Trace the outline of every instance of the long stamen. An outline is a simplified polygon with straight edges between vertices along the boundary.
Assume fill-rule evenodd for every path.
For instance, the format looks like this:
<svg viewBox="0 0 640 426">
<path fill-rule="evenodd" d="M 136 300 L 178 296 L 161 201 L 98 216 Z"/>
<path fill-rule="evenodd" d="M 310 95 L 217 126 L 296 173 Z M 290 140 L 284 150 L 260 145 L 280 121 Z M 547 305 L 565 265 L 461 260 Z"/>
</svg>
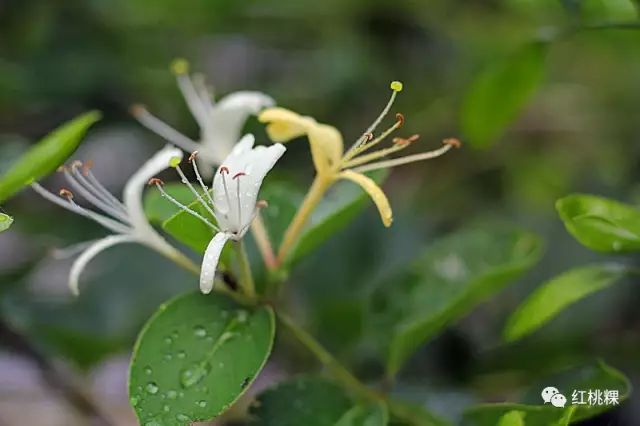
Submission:
<svg viewBox="0 0 640 426">
<path fill-rule="evenodd" d="M 131 228 L 115 220 L 79 206 L 72 199 L 72 193 L 67 190 L 62 190 L 60 195 L 67 199 L 66 202 L 48 191 L 37 183 L 31 183 L 32 188 L 44 198 L 61 207 L 92 220 L 117 233 L 128 234 L 132 232 Z"/>
<path fill-rule="evenodd" d="M 188 75 L 189 69 L 187 61 L 183 59 L 176 59 L 171 66 L 173 72 L 176 76 L 179 87 L 190 110 L 201 127 L 205 127 L 208 119 L 207 107 L 206 106 L 195 88 L 190 76 Z"/>
<path fill-rule="evenodd" d="M 133 105 L 130 109 L 131 114 L 144 126 L 168 141 L 190 152 L 196 150 L 199 145 L 194 141 L 176 130 L 153 115 L 142 105 Z"/>
<path fill-rule="evenodd" d="M 179 165 L 175 164 L 175 168 L 182 181 L 191 191 L 196 196 L 199 201 L 216 221 L 218 220 L 212 207 L 213 203 L 210 206 L 204 199 L 201 195 L 193 186 L 184 174 Z"/>
<path fill-rule="evenodd" d="M 98 180 L 91 171 L 86 162 L 83 170 L 83 174 L 96 190 L 103 194 L 105 198 L 109 199 L 113 205 L 118 207 L 122 212 L 127 212 L 127 210 L 123 203 L 119 200 L 104 187 Z"/>
<path fill-rule="evenodd" d="M 216 206 L 211 195 L 209 189 L 205 184 L 199 172 L 199 169 L 195 160 L 198 153 L 198 151 L 194 151 L 189 158 L 189 162 L 192 164 L 194 172 L 198 181 L 212 206 Z"/>
<path fill-rule="evenodd" d="M 386 130 L 378 137 L 374 139 L 370 137 L 370 141 L 366 141 L 349 152 L 343 157 L 343 162 L 347 162 L 355 157 L 360 154 L 370 149 L 378 144 L 384 140 L 393 132 L 404 125 L 405 118 L 402 114 L 398 113 L 396 116 L 396 122 L 391 127 Z M 373 135 L 371 132 L 369 135 Z"/>
<path fill-rule="evenodd" d="M 246 176 L 246 173 L 242 172 L 240 172 L 235 175 L 234 175 L 232 179 L 237 181 L 237 198 L 238 220 L 238 224 L 242 224 L 242 210 L 241 206 L 240 187 L 240 181 L 239 177 Z"/>
<path fill-rule="evenodd" d="M 157 178 L 151 178 L 148 183 L 150 185 L 155 185 L 160 192 L 162 196 L 184 211 L 199 219 L 208 226 L 217 232 L 219 231 L 218 227 L 213 224 L 203 216 L 197 212 L 190 208 L 184 205 L 178 201 L 166 192 L 163 187 L 164 184 L 163 181 Z"/>
<path fill-rule="evenodd" d="M 63 168 L 62 170 L 69 184 L 81 195 L 88 201 L 98 208 L 121 221 L 127 224 L 131 223 L 127 214 L 127 213 L 119 208 L 119 206 L 106 199 L 100 192 L 96 191 L 88 181 L 84 178 L 79 170 L 78 161 L 71 166 L 71 173 L 68 168 Z"/>
<path fill-rule="evenodd" d="M 226 214 L 230 213 L 231 209 L 231 202 L 227 185 L 226 179 L 226 175 L 229 174 L 229 170 L 226 166 L 221 166 L 218 172 L 222 175 L 223 185 L 225 191 L 225 195 L 227 203 L 229 210 Z"/>
<path fill-rule="evenodd" d="M 376 119 L 367 129 L 363 134 L 351 147 L 348 151 L 347 154 L 361 144 L 367 141 L 369 133 L 373 133 L 377 127 L 388 113 L 392 106 L 394 102 L 398 92 L 402 91 L 403 86 L 401 82 L 397 81 L 393 81 L 390 85 L 392 92 L 389 100 L 384 108 L 380 114 Z"/>
<path fill-rule="evenodd" d="M 351 170 L 358 172 L 365 172 L 385 168 L 389 168 L 409 163 L 435 158 L 444 154 L 454 147 L 460 147 L 460 142 L 456 139 L 445 139 L 443 147 L 435 150 L 396 159 L 383 161 L 369 164 L 359 167 L 354 168 Z"/>
<path fill-rule="evenodd" d="M 193 76 L 193 84 L 197 93 L 209 113 L 213 110 L 213 92 L 211 88 L 207 86 L 205 78 L 202 74 L 197 74 Z"/>
<path fill-rule="evenodd" d="M 400 138 L 394 138 L 392 147 L 383 149 L 361 156 L 343 164 L 343 168 L 351 168 L 365 164 L 378 159 L 383 158 L 391 154 L 405 149 L 414 142 L 419 139 L 419 135 L 414 135 L 406 139 Z"/>
</svg>

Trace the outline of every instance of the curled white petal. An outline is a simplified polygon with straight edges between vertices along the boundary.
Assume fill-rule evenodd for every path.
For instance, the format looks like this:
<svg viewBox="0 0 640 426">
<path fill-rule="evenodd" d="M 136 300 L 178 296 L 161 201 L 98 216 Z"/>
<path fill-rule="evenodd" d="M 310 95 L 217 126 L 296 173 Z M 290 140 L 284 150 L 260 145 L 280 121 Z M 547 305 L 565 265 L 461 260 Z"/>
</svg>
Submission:
<svg viewBox="0 0 640 426">
<path fill-rule="evenodd" d="M 209 294 L 213 288 L 215 275 L 220 256 L 226 242 L 230 239 L 231 235 L 223 232 L 219 232 L 211 240 L 205 252 L 202 263 L 200 279 L 200 288 L 203 294 Z"/>
<path fill-rule="evenodd" d="M 221 228 L 226 231 L 238 233 L 249 225 L 252 218 L 260 188 L 266 175 L 287 149 L 280 143 L 267 146 L 261 146 L 253 147 L 254 139 L 252 135 L 246 135 L 235 147 L 222 164 L 226 170 L 220 168 L 214 178 L 213 185 L 214 203 Z"/>
<path fill-rule="evenodd" d="M 220 163 L 229 153 L 239 139 L 246 121 L 250 115 L 255 115 L 263 109 L 276 104 L 272 98 L 260 92 L 242 91 L 230 94 L 221 99 L 212 108 L 206 126 L 202 130 L 202 142 L 205 148 L 204 153 L 216 163 Z"/>
<path fill-rule="evenodd" d="M 77 296 L 79 293 L 79 279 L 80 275 L 90 261 L 101 252 L 115 245 L 123 243 L 133 242 L 137 240 L 129 235 L 112 235 L 97 241 L 88 247 L 74 262 L 71 268 L 69 279 L 69 286 L 72 293 Z"/>
<path fill-rule="evenodd" d="M 144 190 L 149 180 L 165 169 L 169 168 L 169 163 L 172 158 L 182 158 L 183 154 L 182 151 L 170 145 L 168 145 L 153 156 L 144 164 L 140 168 L 129 180 L 124 188 L 123 201 L 127 209 L 131 223 L 136 231 L 143 234 L 151 232 L 155 235 L 155 232 L 149 224 L 143 209 L 142 196 Z"/>
</svg>

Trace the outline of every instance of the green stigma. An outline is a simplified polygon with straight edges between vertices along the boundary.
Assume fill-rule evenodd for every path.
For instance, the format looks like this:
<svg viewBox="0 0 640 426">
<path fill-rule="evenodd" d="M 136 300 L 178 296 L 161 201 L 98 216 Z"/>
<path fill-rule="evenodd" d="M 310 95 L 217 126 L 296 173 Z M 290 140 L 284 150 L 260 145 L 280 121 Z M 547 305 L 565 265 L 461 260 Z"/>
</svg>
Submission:
<svg viewBox="0 0 640 426">
<path fill-rule="evenodd" d="M 171 69 L 174 74 L 179 75 L 187 74 L 189 71 L 189 65 L 188 61 L 182 58 L 176 58 L 171 64 Z"/>
<path fill-rule="evenodd" d="M 401 92 L 403 89 L 403 83 L 399 81 L 392 81 L 390 85 L 390 87 L 393 91 L 397 92 Z"/>
<path fill-rule="evenodd" d="M 171 168 L 175 168 L 178 167 L 181 161 L 181 158 L 179 157 L 172 157 L 169 161 L 169 165 Z"/>
</svg>

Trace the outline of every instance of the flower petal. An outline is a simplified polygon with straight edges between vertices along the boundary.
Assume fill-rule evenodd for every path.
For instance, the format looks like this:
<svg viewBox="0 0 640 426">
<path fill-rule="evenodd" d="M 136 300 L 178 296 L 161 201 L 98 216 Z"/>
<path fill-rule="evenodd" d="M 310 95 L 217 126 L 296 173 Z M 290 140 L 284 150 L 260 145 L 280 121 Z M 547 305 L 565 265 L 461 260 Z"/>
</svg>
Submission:
<svg viewBox="0 0 640 426">
<path fill-rule="evenodd" d="M 182 158 L 182 151 L 170 145 L 168 145 L 158 152 L 141 167 L 128 181 L 124 189 L 123 196 L 123 201 L 128 211 L 131 223 L 136 231 L 143 233 L 155 232 L 149 224 L 143 209 L 142 196 L 144 190 L 149 180 L 163 170 L 169 167 L 169 163 L 172 158 Z"/>
<path fill-rule="evenodd" d="M 200 288 L 203 294 L 209 294 L 213 288 L 215 275 L 220 256 L 224 246 L 231 236 L 229 233 L 219 232 L 211 240 L 205 252 L 201 268 L 200 283 Z"/>
<path fill-rule="evenodd" d="M 223 98 L 214 105 L 205 129 L 203 127 L 202 143 L 204 147 L 202 154 L 216 164 L 220 164 L 233 148 L 240 136 L 246 121 L 250 115 L 255 115 L 263 109 L 274 105 L 275 101 L 267 95 L 259 92 L 243 91 L 230 94 Z"/>
<path fill-rule="evenodd" d="M 342 172 L 337 176 L 340 178 L 350 180 L 361 186 L 370 196 L 378 208 L 383 224 L 387 227 L 391 226 L 393 218 L 392 210 L 386 196 L 377 183 L 365 175 L 348 170 Z"/>
<path fill-rule="evenodd" d="M 335 128 L 331 126 L 323 124 L 314 124 L 309 127 L 308 135 L 313 161 L 316 169 L 319 174 L 331 174 L 335 173 L 343 155 L 343 141 L 341 133 Z"/>
<path fill-rule="evenodd" d="M 218 214 L 219 224 L 223 230 L 237 233 L 246 228 L 251 222 L 256 205 L 257 198 L 263 179 L 287 149 L 279 143 L 268 146 L 261 146 L 253 147 L 254 139 L 252 135 L 246 135 L 236 146 L 232 152 L 222 164 L 226 169 L 223 175 L 220 168 L 214 177 L 213 186 L 214 204 Z M 237 174 L 242 174 L 236 178 Z"/>
<path fill-rule="evenodd" d="M 259 121 L 267 124 L 266 130 L 271 140 L 275 142 L 286 142 L 290 140 L 307 134 L 310 125 L 314 124 L 315 120 L 310 117 L 302 116 L 288 109 L 276 107 L 278 108 L 269 108 L 261 112 L 258 117 Z"/>
<path fill-rule="evenodd" d="M 95 242 L 88 247 L 74 262 L 70 271 L 69 282 L 69 286 L 72 293 L 77 296 L 79 293 L 79 279 L 80 275 L 90 261 L 99 253 L 115 245 L 123 243 L 134 242 L 138 240 L 134 237 L 129 235 L 111 235 Z"/>
</svg>

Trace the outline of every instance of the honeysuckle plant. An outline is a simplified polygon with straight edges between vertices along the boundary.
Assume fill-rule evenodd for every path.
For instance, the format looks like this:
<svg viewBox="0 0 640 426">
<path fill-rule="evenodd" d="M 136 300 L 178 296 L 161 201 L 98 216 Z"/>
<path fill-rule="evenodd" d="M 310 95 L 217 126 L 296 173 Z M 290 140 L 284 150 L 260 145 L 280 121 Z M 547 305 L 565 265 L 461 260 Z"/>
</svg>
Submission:
<svg viewBox="0 0 640 426">
<path fill-rule="evenodd" d="M 224 160 L 214 176 L 212 186 L 213 196 L 204 182 L 196 162 L 196 152 L 190 156 L 189 160 L 202 191 L 198 192 L 187 179 L 179 164 L 179 158 L 172 160 L 180 177 L 214 220 L 212 221 L 178 201 L 165 191 L 160 180 L 154 178 L 149 182 L 155 184 L 164 197 L 184 211 L 198 218 L 216 232 L 204 254 L 200 275 L 200 288 L 203 293 L 208 294 L 213 288 L 215 274 L 221 253 L 226 243 L 230 240 L 240 243 L 254 220 L 259 213 L 259 209 L 267 205 L 264 201 L 258 202 L 257 200 L 262 181 L 285 151 L 283 144 L 275 144 L 269 147 L 261 146 L 254 147 L 255 139 L 253 135 L 249 134 L 243 137 Z M 240 258 L 244 264 L 243 283 L 245 290 L 250 297 L 255 297 L 255 290 L 244 251 L 240 250 Z"/>
<path fill-rule="evenodd" d="M 101 252 L 115 245 L 126 243 L 138 243 L 146 246 L 192 270 L 194 266 L 191 261 L 162 237 L 149 223 L 143 210 L 142 199 L 143 192 L 150 178 L 169 167 L 171 161 L 182 157 L 182 151 L 169 145 L 155 154 L 130 177 L 124 188 L 122 201 L 117 198 L 104 187 L 91 171 L 91 162 L 74 161 L 68 166 L 60 166 L 59 171 L 67 180 L 69 187 L 61 189 L 57 195 L 49 191 L 37 182 L 32 183 L 31 187 L 44 198 L 65 209 L 96 222 L 112 232 L 109 236 L 93 241 L 83 243 L 75 247 L 83 250 L 72 265 L 69 278 L 69 286 L 73 294 L 79 294 L 79 279 L 82 272 L 90 261 Z M 78 194 L 93 206 L 97 211 L 82 206 L 75 201 L 74 194 Z"/>
<path fill-rule="evenodd" d="M 241 91 L 229 94 L 214 102 L 213 90 L 207 85 L 202 75 L 190 76 L 189 71 L 189 63 L 183 59 L 177 59 L 172 64 L 171 68 L 176 77 L 178 86 L 190 111 L 200 128 L 200 135 L 199 140 L 195 141 L 153 115 L 142 105 L 134 105 L 131 109 L 133 116 L 144 126 L 171 143 L 187 152 L 199 151 L 198 160 L 201 165 L 204 176 L 209 177 L 211 166 L 220 165 L 229 154 L 240 138 L 245 123 L 249 116 L 257 114 L 263 109 L 275 105 L 274 100 L 264 93 L 253 91 Z"/>
<path fill-rule="evenodd" d="M 386 159 L 390 155 L 403 151 L 419 139 L 418 134 L 405 138 L 399 137 L 393 138 L 391 146 L 374 150 L 404 124 L 404 116 L 398 112 L 393 125 L 376 135 L 376 130 L 391 110 L 397 95 L 403 88 L 403 83 L 394 80 L 390 85 L 392 93 L 389 100 L 381 113 L 357 140 L 345 152 L 342 134 L 334 127 L 318 122 L 314 119 L 283 108 L 269 108 L 260 113 L 259 120 L 267 125 L 266 129 L 269 136 L 274 142 L 286 142 L 301 136 L 307 136 L 316 173 L 316 177 L 297 215 L 286 233 L 278 254 L 279 260 L 283 261 L 292 247 L 311 213 L 328 189 L 338 180 L 348 180 L 354 182 L 367 192 L 377 207 L 384 226 L 388 227 L 392 225 L 393 216 L 390 204 L 384 192 L 374 180 L 364 174 L 366 172 L 389 168 L 420 161 L 436 158 L 448 152 L 451 148 L 460 146 L 460 142 L 453 138 L 444 140 L 442 147 L 434 150 L 392 159 Z"/>
<path fill-rule="evenodd" d="M 202 130 L 200 143 L 186 138 L 141 108 L 136 113 L 139 120 L 173 143 L 152 156 L 126 183 L 121 201 L 108 191 L 91 172 L 91 163 L 76 161 L 59 169 L 69 184 L 56 195 L 36 182 L 63 162 L 77 146 L 78 138 L 97 118 L 88 115 L 24 157 L 0 184 L 0 199 L 29 185 L 47 200 L 104 226 L 113 234 L 81 245 L 83 251 L 71 267 L 69 286 L 77 295 L 79 276 L 92 258 L 105 249 L 121 243 L 141 243 L 196 275 L 185 283 L 186 292 L 162 304 L 143 328 L 133 349 L 129 374 L 129 399 L 142 426 L 184 426 L 221 416 L 239 401 L 267 363 L 275 343 L 276 323 L 317 359 L 328 376 L 293 378 L 256 395 L 248 410 L 239 409 L 248 424 L 326 426 L 448 425 L 452 424 L 419 405 L 397 400 L 393 391 L 397 373 L 420 346 L 535 265 L 542 253 L 541 239 L 533 233 L 511 228 L 462 229 L 431 243 L 399 271 L 367 291 L 363 305 L 358 307 L 358 326 L 369 323 L 379 343 L 379 356 L 385 372 L 366 384 L 339 361 L 289 313 L 287 286 L 294 262 L 286 262 L 309 227 L 310 218 L 336 181 L 355 182 L 375 203 L 384 226 L 390 227 L 394 216 L 385 192 L 367 173 L 438 157 L 461 145 L 457 139 L 446 139 L 437 149 L 396 157 L 418 143 L 419 135 L 389 139 L 405 122 L 400 113 L 386 130 L 378 131 L 403 86 L 399 81 L 391 83 L 391 97 L 381 113 L 353 144 L 345 149 L 342 135 L 336 128 L 283 108 L 266 108 L 258 115 L 272 141 L 256 141 L 251 133 L 240 137 L 242 121 L 273 102 L 261 94 L 226 98 L 215 105 L 200 79 L 189 77 L 186 63 L 178 61 L 173 67 L 186 100 Z M 558 208 L 570 232 L 582 243 L 599 251 L 638 251 L 638 212 L 633 207 L 594 197 L 574 196 L 559 201 Z M 598 289 L 606 287 L 630 272 L 625 268 L 598 265 L 575 269 L 542 286 L 510 319 L 504 335 L 507 341 L 520 339 L 554 317 L 563 308 Z M 477 404 L 464 413 L 465 424 L 484 426 L 502 424 L 567 424 L 601 413 L 602 407 L 513 404 Z M 301 136 L 308 139 L 316 177 L 303 198 L 285 186 L 279 193 L 262 190 L 263 181 L 285 152 L 284 143 Z M 574 386 L 586 383 L 618 390 L 620 402 L 629 396 L 630 385 L 621 373 L 599 361 L 573 370 Z M 163 235 L 151 226 L 141 200 L 146 184 L 156 188 L 176 213 L 162 224 Z M 273 214 L 252 234 L 269 270 L 265 277 L 257 274 L 245 247 L 245 237 L 268 207 Z M 157 174 L 173 168 L 192 196 L 191 203 L 178 201 Z M 334 235 L 354 209 L 329 212 L 315 231 Z M 172 238 L 183 243 L 197 237 L 208 243 L 188 245 L 203 256 L 199 267 L 170 243 Z M 352 335 L 352 312 L 338 320 L 346 335 Z M 223 249 L 232 245 L 236 252 L 220 266 Z M 273 235 L 282 236 L 277 258 L 272 253 Z M 191 152 L 186 169 L 181 148 Z M 322 258 L 323 269 L 334 265 Z M 355 186 L 359 199 L 367 197 Z"/>
</svg>

